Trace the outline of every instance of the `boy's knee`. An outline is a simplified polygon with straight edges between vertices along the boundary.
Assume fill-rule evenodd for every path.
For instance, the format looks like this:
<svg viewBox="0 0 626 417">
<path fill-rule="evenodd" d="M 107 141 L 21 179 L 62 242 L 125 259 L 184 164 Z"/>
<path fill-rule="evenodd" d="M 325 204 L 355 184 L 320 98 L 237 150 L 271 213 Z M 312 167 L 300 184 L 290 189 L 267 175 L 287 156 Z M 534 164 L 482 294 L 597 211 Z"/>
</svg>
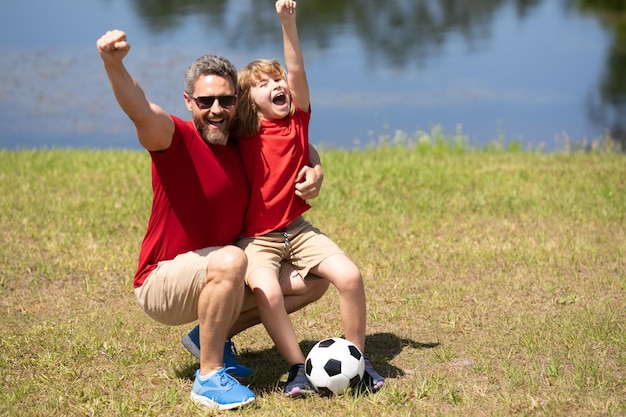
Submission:
<svg viewBox="0 0 626 417">
<path fill-rule="evenodd" d="M 358 288 L 363 286 L 362 277 L 360 271 L 356 265 L 352 264 L 344 269 L 342 272 L 342 281 L 345 288 L 353 289 Z"/>
<path fill-rule="evenodd" d="M 274 307 L 280 306 L 284 304 L 284 299 L 283 294 L 279 286 L 277 290 L 275 287 L 273 287 L 263 289 L 263 295 L 271 306 Z"/>
</svg>

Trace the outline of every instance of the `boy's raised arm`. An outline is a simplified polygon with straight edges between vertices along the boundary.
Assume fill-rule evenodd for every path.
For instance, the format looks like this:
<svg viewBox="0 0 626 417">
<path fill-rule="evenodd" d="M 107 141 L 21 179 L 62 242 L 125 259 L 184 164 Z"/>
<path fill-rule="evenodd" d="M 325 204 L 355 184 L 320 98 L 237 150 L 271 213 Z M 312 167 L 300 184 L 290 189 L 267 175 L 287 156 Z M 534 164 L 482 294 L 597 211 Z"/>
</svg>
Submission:
<svg viewBox="0 0 626 417">
<path fill-rule="evenodd" d="M 310 106 L 310 94 L 304 65 L 304 61 L 297 30 L 296 19 L 296 1 L 290 0 L 279 0 L 275 3 L 276 11 L 280 19 L 283 33 L 285 63 L 287 70 L 287 79 L 292 95 L 292 99 L 295 103 L 297 107 L 308 113 Z"/>
</svg>

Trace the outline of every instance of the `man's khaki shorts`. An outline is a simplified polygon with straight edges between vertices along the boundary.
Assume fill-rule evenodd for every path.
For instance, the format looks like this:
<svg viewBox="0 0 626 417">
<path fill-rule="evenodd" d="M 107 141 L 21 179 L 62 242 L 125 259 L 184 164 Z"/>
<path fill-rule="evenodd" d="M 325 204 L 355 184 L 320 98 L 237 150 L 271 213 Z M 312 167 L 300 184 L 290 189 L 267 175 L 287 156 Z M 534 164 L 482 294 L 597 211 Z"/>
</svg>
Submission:
<svg viewBox="0 0 626 417">
<path fill-rule="evenodd" d="M 260 267 L 269 267 L 278 272 L 282 260 L 292 264 L 294 269 L 303 277 L 310 273 L 310 269 L 318 265 L 325 259 L 332 255 L 345 253 L 332 240 L 300 216 L 284 229 L 271 232 L 261 236 L 241 238 L 236 244 L 245 251 L 248 258 L 248 266 L 246 274 L 246 283 L 250 273 Z"/>
<path fill-rule="evenodd" d="M 148 276 L 142 285 L 134 290 L 136 298 L 140 306 L 148 316 L 161 323 L 171 325 L 180 325 L 197 320 L 198 301 L 199 295 L 205 285 L 208 266 L 213 252 L 222 247 L 210 247 L 181 254 L 170 260 L 159 262 L 154 270 Z"/>
<path fill-rule="evenodd" d="M 198 319 L 198 298 L 205 284 L 207 269 L 213 252 L 222 247 L 211 247 L 181 254 L 171 260 L 159 262 L 157 266 L 146 279 L 141 287 L 136 288 L 134 292 L 139 305 L 146 314 L 158 322 L 169 325 L 180 325 L 192 322 Z M 281 265 L 279 278 L 281 282 L 289 279 L 292 269 L 287 267 L 285 262 Z M 247 299 L 254 301 L 254 297 L 248 287 L 245 288 Z"/>
</svg>

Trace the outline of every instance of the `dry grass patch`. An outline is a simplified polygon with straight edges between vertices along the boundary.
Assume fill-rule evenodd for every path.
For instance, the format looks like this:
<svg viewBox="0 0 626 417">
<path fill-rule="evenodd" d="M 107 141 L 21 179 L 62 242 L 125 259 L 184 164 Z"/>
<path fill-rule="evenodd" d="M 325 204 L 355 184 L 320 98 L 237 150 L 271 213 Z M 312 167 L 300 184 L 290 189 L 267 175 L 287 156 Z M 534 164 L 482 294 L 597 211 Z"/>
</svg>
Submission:
<svg viewBox="0 0 626 417">
<path fill-rule="evenodd" d="M 613 416 L 626 415 L 626 254 L 626 167 L 623 156 L 588 154 L 542 154 L 444 151 L 438 148 L 383 147 L 362 151 L 322 151 L 327 181 L 308 218 L 340 244 L 362 268 L 368 296 L 368 350 L 388 384 L 378 395 L 353 394 L 335 398 L 310 397 L 295 401 L 283 397 L 279 389 L 288 372 L 262 327 L 257 326 L 235 337 L 241 361 L 256 371 L 247 381 L 260 398 L 253 406 L 227 414 L 257 416 L 325 415 L 388 416 L 553 415 Z M 180 337 L 192 326 L 166 327 L 149 320 L 136 306 L 130 284 L 149 211 L 150 187 L 148 156 L 138 151 L 0 151 L 0 318 L 4 336 L 0 340 L 0 415 L 22 416 L 43 415 L 208 415 L 188 400 L 197 362 L 180 346 Z M 304 351 L 321 338 L 342 335 L 336 291 L 331 290 L 323 299 L 292 316 Z"/>
</svg>

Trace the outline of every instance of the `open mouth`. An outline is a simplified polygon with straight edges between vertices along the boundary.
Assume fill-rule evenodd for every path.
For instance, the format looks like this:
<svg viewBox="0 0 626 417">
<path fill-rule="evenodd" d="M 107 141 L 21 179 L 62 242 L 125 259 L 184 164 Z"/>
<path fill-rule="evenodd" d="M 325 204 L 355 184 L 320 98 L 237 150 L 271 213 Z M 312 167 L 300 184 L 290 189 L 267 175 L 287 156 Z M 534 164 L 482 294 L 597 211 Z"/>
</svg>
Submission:
<svg viewBox="0 0 626 417">
<path fill-rule="evenodd" d="M 212 126 L 218 129 L 220 129 L 224 124 L 224 119 L 220 119 L 216 120 L 207 120 L 207 123 Z"/>
<path fill-rule="evenodd" d="M 283 92 L 279 93 L 272 99 L 272 102 L 276 105 L 282 105 L 286 104 L 287 100 L 286 96 Z"/>
</svg>

